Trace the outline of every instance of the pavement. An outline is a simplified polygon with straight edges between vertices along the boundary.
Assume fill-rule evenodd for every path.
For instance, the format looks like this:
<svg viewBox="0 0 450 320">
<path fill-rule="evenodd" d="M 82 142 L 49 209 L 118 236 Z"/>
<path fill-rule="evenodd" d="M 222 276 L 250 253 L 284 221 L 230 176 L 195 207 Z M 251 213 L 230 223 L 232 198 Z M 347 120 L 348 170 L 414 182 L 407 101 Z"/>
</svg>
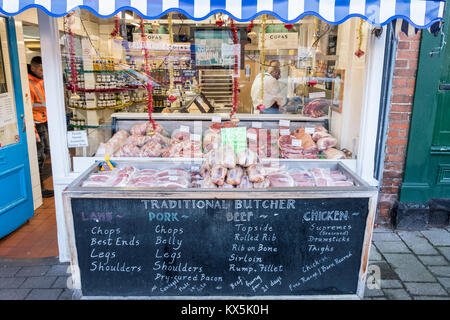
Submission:
<svg viewBox="0 0 450 320">
<path fill-rule="evenodd" d="M 421 231 L 403 231 L 395 230 L 385 227 L 379 227 L 374 229 L 369 265 L 368 280 L 364 300 L 450 300 L 450 227 L 442 228 L 431 228 Z M 57 257 L 37 259 L 13 259 L 0 257 L 0 300 L 78 300 L 79 298 L 70 288 L 70 274 L 69 263 L 60 263 Z"/>
</svg>

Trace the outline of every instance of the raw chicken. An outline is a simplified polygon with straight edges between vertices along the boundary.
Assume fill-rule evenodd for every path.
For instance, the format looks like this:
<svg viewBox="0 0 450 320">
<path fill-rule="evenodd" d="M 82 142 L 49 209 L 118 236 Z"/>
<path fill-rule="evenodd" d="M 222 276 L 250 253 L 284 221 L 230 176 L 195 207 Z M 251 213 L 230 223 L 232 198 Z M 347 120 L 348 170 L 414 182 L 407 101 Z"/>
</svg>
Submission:
<svg viewBox="0 0 450 320">
<path fill-rule="evenodd" d="M 244 171 L 240 166 L 236 166 L 235 168 L 228 170 L 227 175 L 226 182 L 229 184 L 234 186 L 239 185 L 244 174 Z"/>
<path fill-rule="evenodd" d="M 262 182 L 254 183 L 253 184 L 253 188 L 260 189 L 265 189 L 270 187 L 270 180 L 267 176 Z"/>
<path fill-rule="evenodd" d="M 237 159 L 233 147 L 226 145 L 222 146 L 219 147 L 219 148 L 211 150 L 206 156 L 208 166 L 211 168 L 217 165 L 220 165 L 226 168 L 231 169 L 235 167 Z"/>
<path fill-rule="evenodd" d="M 236 187 L 238 188 L 249 189 L 253 188 L 253 183 L 249 181 L 249 179 L 248 175 L 244 174 L 242 178 L 241 179 L 241 183 Z"/>
<path fill-rule="evenodd" d="M 220 186 L 224 184 L 227 173 L 227 168 L 221 165 L 215 165 L 211 170 L 211 174 L 210 176 L 213 183 Z"/>
<path fill-rule="evenodd" d="M 248 167 L 251 165 L 259 163 L 258 155 L 254 152 L 248 149 L 242 149 L 237 155 L 237 164 L 243 167 Z"/>
<path fill-rule="evenodd" d="M 254 165 L 250 165 L 247 169 L 247 174 L 249 178 L 249 181 L 253 183 L 260 183 L 264 181 L 266 174 L 264 169 L 263 166 L 256 164 L 252 164 Z"/>
</svg>

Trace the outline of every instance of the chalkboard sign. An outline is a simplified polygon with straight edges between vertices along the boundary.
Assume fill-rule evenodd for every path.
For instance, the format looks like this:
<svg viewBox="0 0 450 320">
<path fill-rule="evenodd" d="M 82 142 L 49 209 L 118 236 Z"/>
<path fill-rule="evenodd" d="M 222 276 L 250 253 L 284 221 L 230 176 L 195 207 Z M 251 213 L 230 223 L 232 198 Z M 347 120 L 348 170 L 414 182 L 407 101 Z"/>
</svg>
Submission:
<svg viewBox="0 0 450 320">
<path fill-rule="evenodd" d="M 72 198 L 71 201 L 82 292 L 84 296 L 282 296 L 356 294 L 369 202 L 368 198 L 290 199 L 172 199 L 115 199 Z"/>
</svg>

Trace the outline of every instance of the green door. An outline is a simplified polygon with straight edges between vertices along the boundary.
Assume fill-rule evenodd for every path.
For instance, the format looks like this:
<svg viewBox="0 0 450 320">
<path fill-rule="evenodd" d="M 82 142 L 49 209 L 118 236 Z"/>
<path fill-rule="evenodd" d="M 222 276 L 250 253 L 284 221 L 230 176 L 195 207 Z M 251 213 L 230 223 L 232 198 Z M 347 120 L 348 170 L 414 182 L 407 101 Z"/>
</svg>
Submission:
<svg viewBox="0 0 450 320">
<path fill-rule="evenodd" d="M 400 202 L 424 203 L 433 198 L 450 198 L 450 44 L 444 45 L 441 51 L 432 55 L 430 53 L 437 50 L 443 44 L 441 34 L 436 37 L 424 30 L 422 36 L 418 69 L 407 154 L 403 184 L 400 190 Z M 450 33 L 450 24 L 445 22 L 443 31 L 446 36 Z M 446 10 L 445 21 L 450 21 L 450 10 Z"/>
</svg>

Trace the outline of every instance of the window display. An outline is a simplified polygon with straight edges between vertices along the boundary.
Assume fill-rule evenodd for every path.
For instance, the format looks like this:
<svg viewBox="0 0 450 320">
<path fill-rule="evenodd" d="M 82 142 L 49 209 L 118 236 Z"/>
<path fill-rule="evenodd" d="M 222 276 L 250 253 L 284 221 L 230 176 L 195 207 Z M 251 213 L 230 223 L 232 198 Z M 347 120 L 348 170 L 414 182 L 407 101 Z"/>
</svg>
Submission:
<svg viewBox="0 0 450 320">
<path fill-rule="evenodd" d="M 156 20 L 146 20 L 131 12 L 125 12 L 108 19 L 101 19 L 82 9 L 64 18 L 65 31 L 63 35 L 67 102 L 70 117 L 69 130 L 87 130 L 89 147 L 75 149 L 74 156 L 172 158 L 207 158 L 209 150 L 231 143 L 223 140 L 224 134 L 240 135 L 244 145 L 261 159 L 338 159 L 355 158 L 363 96 L 362 85 L 365 79 L 365 46 L 368 28 L 361 19 L 352 18 L 338 26 L 329 25 L 313 16 L 308 16 L 294 24 L 285 24 L 272 16 L 263 15 L 247 23 L 237 22 L 223 15 L 214 15 L 203 21 L 193 21 L 178 13 L 171 13 Z M 120 130 L 113 123 L 124 114 L 134 114 L 139 121 L 132 127 Z M 256 124 L 262 116 L 280 120 L 279 124 L 267 126 L 268 121 Z M 172 123 L 169 128 L 166 120 L 181 114 L 185 124 Z M 196 114 L 205 116 L 197 128 L 192 116 Z M 282 125 L 282 121 L 289 123 L 289 119 L 295 119 L 294 125 Z M 189 121 L 192 130 L 185 130 Z M 225 126 L 236 130 L 222 130 Z M 248 121 L 242 121 L 244 115 Z"/>
</svg>

